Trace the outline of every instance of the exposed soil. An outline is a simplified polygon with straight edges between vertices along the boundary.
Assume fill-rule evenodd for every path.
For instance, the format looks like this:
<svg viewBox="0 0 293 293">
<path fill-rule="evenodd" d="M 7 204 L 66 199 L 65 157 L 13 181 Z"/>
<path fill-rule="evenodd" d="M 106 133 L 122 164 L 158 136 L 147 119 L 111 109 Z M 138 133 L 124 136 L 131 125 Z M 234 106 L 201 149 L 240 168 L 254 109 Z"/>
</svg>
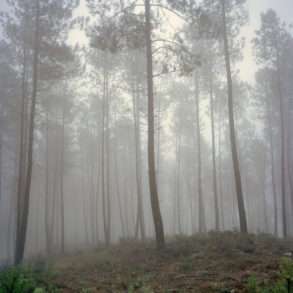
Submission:
<svg viewBox="0 0 293 293">
<path fill-rule="evenodd" d="M 87 253 L 81 253 L 77 255 L 65 257 L 54 262 L 52 268 L 57 275 L 53 277 L 53 281 L 62 292 L 168 292 L 246 292 L 247 279 L 251 276 L 255 276 L 262 280 L 272 281 L 278 277 L 280 259 L 285 255 L 290 257 L 293 242 L 274 239 L 269 236 L 264 235 L 256 237 L 251 235 L 245 236 L 231 232 L 225 233 L 212 233 L 189 238 L 181 237 L 168 241 L 166 249 L 162 251 L 157 251 L 153 242 L 143 243 L 132 241 L 124 241 L 117 245 Z"/>
</svg>

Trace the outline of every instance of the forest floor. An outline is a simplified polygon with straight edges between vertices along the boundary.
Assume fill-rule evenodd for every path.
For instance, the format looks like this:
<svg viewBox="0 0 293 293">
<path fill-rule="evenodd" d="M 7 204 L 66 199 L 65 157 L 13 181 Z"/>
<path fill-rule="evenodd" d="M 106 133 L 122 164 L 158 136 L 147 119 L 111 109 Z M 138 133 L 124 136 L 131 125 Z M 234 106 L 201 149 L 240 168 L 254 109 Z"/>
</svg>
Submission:
<svg viewBox="0 0 293 293">
<path fill-rule="evenodd" d="M 55 273 L 52 282 L 65 293 L 76 292 L 88 293 L 93 292 L 174 292 L 247 292 L 247 283 L 251 275 L 262 282 L 278 280 L 280 268 L 280 260 L 285 256 L 290 258 L 293 245 L 293 241 L 278 240 L 266 235 L 258 236 L 245 236 L 232 232 L 225 233 L 211 233 L 207 235 L 190 237 L 178 237 L 167 242 L 167 248 L 163 251 L 157 251 L 153 242 L 142 243 L 131 241 L 124 241 L 110 248 L 99 249 L 89 253 L 81 253 L 53 261 L 52 268 Z"/>
</svg>

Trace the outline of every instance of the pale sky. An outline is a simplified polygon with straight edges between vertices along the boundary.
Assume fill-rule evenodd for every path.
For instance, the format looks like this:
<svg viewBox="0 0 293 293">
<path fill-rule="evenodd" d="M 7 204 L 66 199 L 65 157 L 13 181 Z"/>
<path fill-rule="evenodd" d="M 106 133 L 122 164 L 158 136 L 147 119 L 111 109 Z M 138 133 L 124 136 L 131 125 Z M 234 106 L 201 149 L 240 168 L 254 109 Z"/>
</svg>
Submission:
<svg viewBox="0 0 293 293">
<path fill-rule="evenodd" d="M 289 23 L 293 23 L 293 0 L 247 0 L 247 2 L 249 13 L 249 23 L 244 29 L 244 34 L 246 38 L 246 46 L 244 50 L 244 59 L 243 63 L 239 66 L 241 78 L 248 81 L 252 82 L 254 79 L 255 66 L 255 62 L 252 54 L 252 50 L 250 42 L 254 35 L 254 31 L 258 28 L 259 24 L 260 17 L 260 13 L 270 8 L 275 9 L 280 18 L 285 21 Z M 77 32 L 71 33 L 71 38 L 82 42 L 85 41 L 83 35 Z M 5 9 L 5 4 L 6 0 L 0 0 L 0 11 Z M 76 14 L 81 16 L 85 10 L 83 6 Z"/>
</svg>

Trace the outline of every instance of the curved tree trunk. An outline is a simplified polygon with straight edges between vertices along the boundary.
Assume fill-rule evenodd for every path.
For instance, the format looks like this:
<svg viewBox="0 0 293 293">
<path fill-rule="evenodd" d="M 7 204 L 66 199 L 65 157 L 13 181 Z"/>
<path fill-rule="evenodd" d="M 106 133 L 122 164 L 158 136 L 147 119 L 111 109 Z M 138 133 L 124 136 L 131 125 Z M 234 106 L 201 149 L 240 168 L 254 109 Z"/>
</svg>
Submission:
<svg viewBox="0 0 293 293">
<path fill-rule="evenodd" d="M 243 233 L 248 233 L 247 224 L 247 220 L 245 207 L 243 193 L 241 178 L 241 174 L 240 170 L 238 153 L 237 146 L 235 129 L 234 112 L 233 89 L 232 75 L 231 71 L 230 56 L 228 38 L 227 34 L 226 13 L 226 9 L 225 0 L 220 0 L 222 4 L 222 14 L 223 30 L 224 48 L 226 71 L 227 78 L 228 96 L 228 104 L 230 135 L 231 150 L 232 154 L 233 167 L 237 197 L 240 227 L 240 231 Z"/>
<path fill-rule="evenodd" d="M 155 155 L 154 132 L 154 100 L 153 77 L 153 70 L 152 51 L 151 28 L 150 0 L 144 0 L 145 8 L 145 13 L 146 25 L 145 29 L 146 45 L 147 69 L 147 78 L 148 100 L 148 153 L 149 175 L 149 183 L 151 200 L 151 204 L 153 216 L 155 232 L 156 236 L 157 247 L 160 249 L 165 247 L 165 240 L 163 224 L 160 208 L 157 186 L 155 164 Z"/>
</svg>

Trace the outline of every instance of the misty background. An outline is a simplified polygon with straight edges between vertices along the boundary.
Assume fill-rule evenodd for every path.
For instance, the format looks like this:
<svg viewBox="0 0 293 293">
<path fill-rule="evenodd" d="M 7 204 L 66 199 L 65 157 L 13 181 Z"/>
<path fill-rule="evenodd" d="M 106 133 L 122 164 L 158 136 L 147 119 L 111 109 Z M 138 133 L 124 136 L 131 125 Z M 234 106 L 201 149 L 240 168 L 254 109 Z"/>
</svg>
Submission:
<svg viewBox="0 0 293 293">
<path fill-rule="evenodd" d="M 227 22 L 224 26 L 220 6 L 211 1 L 201 1 L 203 8 L 190 10 L 176 6 L 176 1 L 164 1 L 179 14 L 196 18 L 194 22 L 182 22 L 178 16 L 161 10 L 159 6 L 152 8 L 151 21 L 153 60 L 146 58 L 148 43 L 144 37 L 145 24 L 143 7 L 134 8 L 118 17 L 120 9 L 132 1 L 61 1 L 13 1 L 11 6 L 0 0 L 1 21 L 0 64 L 0 263 L 11 263 L 19 251 L 19 258 L 37 258 L 46 255 L 77 251 L 118 242 L 124 239 L 148 239 L 158 235 L 155 207 L 161 213 L 165 236 L 232 230 L 254 233 L 268 233 L 280 237 L 292 237 L 293 177 L 293 142 L 291 132 L 293 105 L 292 75 L 293 71 L 292 1 L 230 1 L 227 5 Z M 154 172 L 150 172 L 150 136 L 154 139 Z M 153 205 L 153 186 L 149 180 L 153 175 L 157 182 L 158 203 Z M 154 126 L 150 127 L 150 107 L 148 103 L 152 95 L 154 99 L 153 111 Z M 154 95 L 150 94 L 150 78 L 154 83 Z M 231 153 L 235 144 L 237 162 Z M 211 33 L 212 37 L 201 31 L 202 27 Z M 234 115 L 233 128 L 231 124 L 231 111 Z M 241 179 L 237 184 L 237 170 Z M 230 138 L 234 129 L 236 136 Z M 150 63 L 154 70 L 150 73 Z M 229 61 L 232 69 L 229 74 Z"/>
</svg>

